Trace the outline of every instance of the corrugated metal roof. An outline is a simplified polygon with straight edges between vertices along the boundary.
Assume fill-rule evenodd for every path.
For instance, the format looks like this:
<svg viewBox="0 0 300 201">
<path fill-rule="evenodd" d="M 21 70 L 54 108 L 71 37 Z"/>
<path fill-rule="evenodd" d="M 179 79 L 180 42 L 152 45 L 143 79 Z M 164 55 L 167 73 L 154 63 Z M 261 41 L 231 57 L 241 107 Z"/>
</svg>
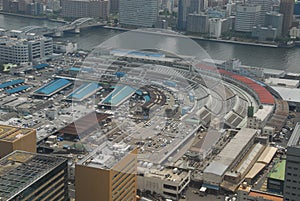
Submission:
<svg viewBox="0 0 300 201">
<path fill-rule="evenodd" d="M 257 130 L 248 128 L 242 128 L 231 140 L 224 148 L 214 159 L 211 163 L 204 171 L 204 173 L 212 173 L 217 175 L 222 176 L 231 164 L 236 160 L 243 150 L 244 148 L 249 142 L 257 133 Z"/>
<path fill-rule="evenodd" d="M 248 173 L 245 177 L 245 179 L 253 179 L 266 165 L 267 164 L 259 163 L 255 163 Z"/>
<path fill-rule="evenodd" d="M 200 64 L 199 64 L 196 66 L 203 70 L 211 71 L 225 75 L 237 80 L 245 84 L 250 88 L 254 90 L 257 94 L 262 104 L 272 104 L 272 106 L 275 102 L 275 100 L 271 93 L 265 88 L 259 84 L 249 78 L 242 76 L 226 70 L 220 69 L 215 68 L 217 67 L 211 66 Z"/>
<path fill-rule="evenodd" d="M 259 158 L 258 158 L 257 162 L 263 163 L 265 164 L 269 164 L 276 153 L 277 149 L 278 148 L 272 147 L 266 147 L 266 148 Z"/>
</svg>

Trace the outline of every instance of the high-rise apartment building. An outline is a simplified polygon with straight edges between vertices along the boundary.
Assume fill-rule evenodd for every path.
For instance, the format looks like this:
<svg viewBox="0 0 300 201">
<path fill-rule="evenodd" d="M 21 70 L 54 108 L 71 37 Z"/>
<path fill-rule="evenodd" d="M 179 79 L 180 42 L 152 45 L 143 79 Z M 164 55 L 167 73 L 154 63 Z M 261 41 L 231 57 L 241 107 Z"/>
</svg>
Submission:
<svg viewBox="0 0 300 201">
<path fill-rule="evenodd" d="M 265 17 L 266 13 L 272 11 L 272 7 L 274 3 L 273 2 L 272 0 L 249 0 L 248 2 L 253 5 L 257 5 L 261 6 L 260 17 L 259 15 L 258 24 L 260 25 L 264 25 Z"/>
<path fill-rule="evenodd" d="M 37 154 L 21 151 L 15 151 L 0 160 L 0 201 L 16 200 L 20 201 L 37 200 L 58 200 L 65 201 L 69 200 L 68 195 L 68 189 L 67 180 L 68 176 L 67 159 L 45 155 Z"/>
<path fill-rule="evenodd" d="M 296 125 L 294 130 L 287 145 L 286 164 L 285 171 L 284 192 L 284 201 L 296 201 L 300 200 L 300 124 L 299 121 Z"/>
<path fill-rule="evenodd" d="M 76 164 L 75 171 L 76 201 L 123 201 L 123 200 L 130 201 L 136 201 L 137 181 L 137 149 L 132 149 L 131 145 L 121 144 L 110 144 L 106 143 L 99 146 L 99 148 L 91 153 Z"/>
<path fill-rule="evenodd" d="M 208 20 L 208 16 L 203 14 L 189 14 L 187 20 L 187 31 L 197 33 L 207 33 L 208 31 L 209 22 Z"/>
<path fill-rule="evenodd" d="M 120 0 L 119 9 L 119 20 L 120 24 L 124 26 L 137 27 L 153 27 L 157 21 L 158 13 L 158 0 Z"/>
<path fill-rule="evenodd" d="M 187 19 L 189 14 L 199 14 L 202 9 L 203 9 L 204 5 L 204 1 L 200 0 L 179 0 L 178 5 L 178 20 L 177 25 L 178 29 L 182 30 L 186 30 L 187 26 Z"/>
<path fill-rule="evenodd" d="M 0 158 L 1 158 L 12 152 L 16 150 L 21 150 L 35 153 L 36 151 L 36 132 L 34 129 L 24 128 L 15 127 L 3 125 L 0 125 Z"/>
<path fill-rule="evenodd" d="M 251 32 L 254 26 L 258 24 L 259 23 L 261 8 L 261 6 L 253 5 L 238 5 L 237 7 L 236 16 L 235 27 L 235 31 L 244 32 Z"/>
<path fill-rule="evenodd" d="M 118 13 L 119 11 L 119 6 L 120 0 L 111 0 L 109 1 L 110 5 L 110 13 Z"/>
<path fill-rule="evenodd" d="M 61 1 L 62 9 L 62 14 L 64 17 L 79 18 L 87 17 L 107 19 L 109 12 L 109 1 L 107 0 L 63 0 Z"/>
<path fill-rule="evenodd" d="M 266 12 L 265 20 L 265 24 L 264 24 L 266 27 L 271 26 L 272 26 L 272 27 L 277 29 L 277 36 L 281 36 L 282 34 L 283 15 L 279 13 L 275 12 L 268 12 L 267 14 Z"/>
<path fill-rule="evenodd" d="M 283 35 L 287 35 L 292 25 L 293 18 L 294 8 L 295 1 L 293 0 L 281 0 L 280 3 L 280 13 L 283 14 L 283 22 L 282 31 Z"/>
</svg>

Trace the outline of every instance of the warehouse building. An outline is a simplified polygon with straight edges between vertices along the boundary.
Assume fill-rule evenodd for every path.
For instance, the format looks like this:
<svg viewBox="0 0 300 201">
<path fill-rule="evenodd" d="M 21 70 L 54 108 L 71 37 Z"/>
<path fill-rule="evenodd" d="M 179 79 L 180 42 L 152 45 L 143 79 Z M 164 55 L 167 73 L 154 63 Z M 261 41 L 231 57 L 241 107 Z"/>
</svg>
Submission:
<svg viewBox="0 0 300 201">
<path fill-rule="evenodd" d="M 231 140 L 217 156 L 213 160 L 208 167 L 206 167 L 203 173 L 203 186 L 209 189 L 216 190 L 218 191 L 223 180 L 226 172 L 234 167 L 240 162 L 247 152 L 253 145 L 255 136 L 258 134 L 258 130 L 247 128 L 242 128 Z"/>
</svg>

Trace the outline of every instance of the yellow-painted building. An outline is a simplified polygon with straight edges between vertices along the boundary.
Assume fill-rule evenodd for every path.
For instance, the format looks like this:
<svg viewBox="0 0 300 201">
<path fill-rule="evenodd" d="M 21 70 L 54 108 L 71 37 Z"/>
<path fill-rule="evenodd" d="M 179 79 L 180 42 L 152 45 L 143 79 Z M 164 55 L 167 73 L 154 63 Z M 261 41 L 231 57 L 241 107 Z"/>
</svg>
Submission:
<svg viewBox="0 0 300 201">
<path fill-rule="evenodd" d="M 16 150 L 21 150 L 29 152 L 36 153 L 36 130 L 27 128 L 22 128 L 3 125 L 0 125 L 0 158 L 2 158 L 8 154 Z"/>
<path fill-rule="evenodd" d="M 135 201 L 137 192 L 137 149 L 130 150 L 129 145 L 124 145 L 126 148 L 126 153 L 122 152 L 118 148 L 108 149 L 106 148 L 97 150 L 76 164 L 75 169 L 75 179 L 76 197 L 76 201 L 125 201 Z M 124 146 L 120 149 L 124 150 Z"/>
</svg>

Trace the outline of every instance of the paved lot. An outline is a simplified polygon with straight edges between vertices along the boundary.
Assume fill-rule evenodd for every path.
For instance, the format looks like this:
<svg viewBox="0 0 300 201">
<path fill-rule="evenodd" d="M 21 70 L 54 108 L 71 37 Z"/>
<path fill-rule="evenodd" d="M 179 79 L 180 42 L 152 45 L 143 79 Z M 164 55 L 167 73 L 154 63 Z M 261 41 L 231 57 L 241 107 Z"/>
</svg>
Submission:
<svg viewBox="0 0 300 201">
<path fill-rule="evenodd" d="M 196 194 L 194 193 L 199 191 L 199 189 L 189 187 L 189 189 L 187 191 L 186 195 L 186 199 L 182 199 L 182 201 L 184 200 L 187 201 L 215 201 L 224 200 L 224 196 L 222 195 L 216 195 L 208 194 L 205 196 L 201 196 L 198 194 Z"/>
</svg>

